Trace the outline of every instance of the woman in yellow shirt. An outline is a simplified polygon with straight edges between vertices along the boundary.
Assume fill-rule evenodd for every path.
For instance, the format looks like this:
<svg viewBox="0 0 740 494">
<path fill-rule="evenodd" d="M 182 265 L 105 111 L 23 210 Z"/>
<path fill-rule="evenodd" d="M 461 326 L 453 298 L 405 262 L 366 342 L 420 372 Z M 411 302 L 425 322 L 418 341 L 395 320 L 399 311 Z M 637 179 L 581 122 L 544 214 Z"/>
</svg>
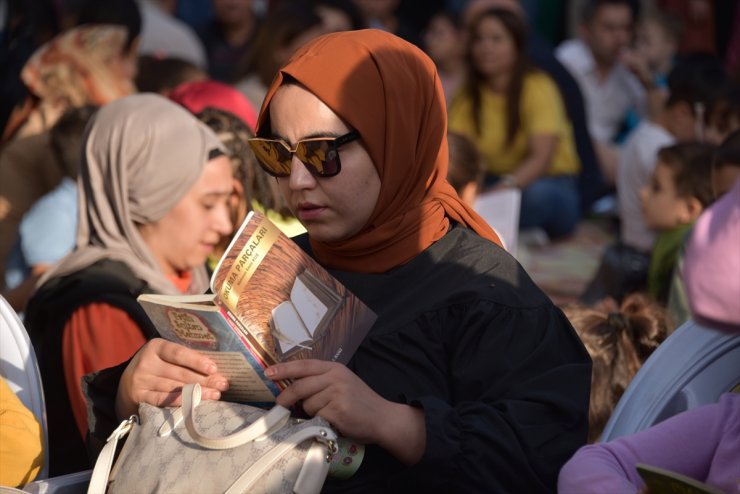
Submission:
<svg viewBox="0 0 740 494">
<path fill-rule="evenodd" d="M 520 16 L 506 9 L 493 8 L 482 13 L 470 26 L 467 50 L 469 72 L 467 81 L 453 99 L 449 113 L 449 128 L 474 140 L 483 156 L 486 166 L 486 188 L 517 187 L 522 189 L 520 228 L 542 227 L 551 237 L 567 235 L 573 231 L 580 217 L 579 198 L 576 179 L 580 166 L 574 143 L 572 128 L 568 120 L 560 94 L 554 82 L 545 74 L 530 67 L 526 55 L 526 27 Z"/>
</svg>

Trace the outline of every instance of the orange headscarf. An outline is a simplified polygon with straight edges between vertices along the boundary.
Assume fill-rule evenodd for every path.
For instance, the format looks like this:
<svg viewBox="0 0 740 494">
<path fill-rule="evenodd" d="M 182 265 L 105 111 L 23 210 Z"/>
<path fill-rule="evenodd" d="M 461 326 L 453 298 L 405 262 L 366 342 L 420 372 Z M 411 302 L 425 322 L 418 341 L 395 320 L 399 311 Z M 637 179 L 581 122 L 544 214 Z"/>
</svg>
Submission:
<svg viewBox="0 0 740 494">
<path fill-rule="evenodd" d="M 324 265 L 344 270 L 379 273 L 407 263 L 447 233 L 451 219 L 467 226 L 483 237 L 500 244 L 500 240 L 490 226 L 460 199 L 446 178 L 448 168 L 447 117 L 442 88 L 433 62 L 417 47 L 391 34 L 378 30 L 363 30 L 327 34 L 304 45 L 279 72 L 268 91 L 257 124 L 257 135 L 270 133 L 269 103 L 287 74 L 303 85 L 320 99 L 351 127 L 357 130 L 378 171 L 382 184 L 377 204 L 367 224 L 361 232 L 346 240 L 329 243 L 310 240 L 315 254 Z"/>
</svg>

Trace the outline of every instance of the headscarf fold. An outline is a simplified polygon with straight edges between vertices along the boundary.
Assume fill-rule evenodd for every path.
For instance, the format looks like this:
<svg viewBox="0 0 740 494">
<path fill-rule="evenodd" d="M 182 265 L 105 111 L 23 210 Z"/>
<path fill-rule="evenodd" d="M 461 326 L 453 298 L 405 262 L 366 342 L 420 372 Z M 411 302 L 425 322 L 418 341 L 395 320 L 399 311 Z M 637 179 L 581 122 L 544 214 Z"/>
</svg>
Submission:
<svg viewBox="0 0 740 494">
<path fill-rule="evenodd" d="M 447 117 L 442 88 L 433 62 L 417 47 L 389 33 L 371 29 L 327 34 L 304 45 L 279 72 L 266 95 L 257 124 L 258 136 L 270 133 L 269 106 L 272 98 L 287 76 L 294 78 L 320 99 L 351 127 L 357 130 L 376 167 L 382 183 L 377 205 L 367 224 L 361 232 L 346 240 L 329 243 L 310 240 L 314 253 L 324 265 L 343 270 L 381 273 L 408 262 L 446 234 L 451 220 L 465 225 L 484 237 L 500 245 L 499 238 L 488 224 L 460 199 L 446 178 L 448 168 Z"/>
<path fill-rule="evenodd" d="M 41 281 L 75 272 L 105 258 L 122 261 L 156 293 L 177 294 L 178 290 L 162 271 L 157 261 L 139 233 L 137 225 L 156 222 L 165 216 L 180 200 L 201 176 L 210 151 L 214 149 L 225 150 L 211 130 L 177 104 L 155 94 L 138 94 L 119 99 L 101 108 L 88 124 L 83 143 L 83 158 L 78 183 L 79 207 L 76 249 Z M 202 293 L 207 289 L 208 281 L 204 266 L 193 269 L 193 280 L 189 293 Z"/>
<path fill-rule="evenodd" d="M 127 39 L 127 31 L 124 26 L 104 25 L 85 25 L 73 28 L 60 34 L 37 49 L 24 66 L 21 72 L 21 77 L 28 90 L 40 100 L 35 112 L 25 124 L 30 129 L 25 129 L 18 136 L 36 133 L 52 126 L 58 117 L 68 109 L 89 104 L 100 106 L 121 97 L 135 92 L 133 81 L 121 77 L 110 68 L 112 58 L 123 56 Z M 12 122 L 11 126 L 16 127 L 24 122 Z"/>
</svg>

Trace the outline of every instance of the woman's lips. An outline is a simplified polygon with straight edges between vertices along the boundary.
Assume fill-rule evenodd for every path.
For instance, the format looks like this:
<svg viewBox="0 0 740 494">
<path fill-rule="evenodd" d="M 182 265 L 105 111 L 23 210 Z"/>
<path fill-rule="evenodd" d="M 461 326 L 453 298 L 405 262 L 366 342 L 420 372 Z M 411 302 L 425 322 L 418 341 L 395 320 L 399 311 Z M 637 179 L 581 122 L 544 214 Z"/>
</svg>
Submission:
<svg viewBox="0 0 740 494">
<path fill-rule="evenodd" d="M 323 206 L 318 205 L 311 203 L 299 203 L 297 210 L 297 216 L 300 221 L 310 221 L 318 219 L 323 213 L 327 208 Z"/>
</svg>

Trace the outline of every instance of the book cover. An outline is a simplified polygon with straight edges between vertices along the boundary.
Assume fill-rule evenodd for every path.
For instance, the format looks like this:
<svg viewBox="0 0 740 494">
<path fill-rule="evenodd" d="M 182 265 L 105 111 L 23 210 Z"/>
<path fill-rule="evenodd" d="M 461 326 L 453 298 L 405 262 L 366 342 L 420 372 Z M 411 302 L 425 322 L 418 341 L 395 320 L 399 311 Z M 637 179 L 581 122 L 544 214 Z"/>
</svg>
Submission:
<svg viewBox="0 0 740 494">
<path fill-rule="evenodd" d="M 672 471 L 645 464 L 637 464 L 636 468 L 645 483 L 650 494 L 722 494 L 722 491 L 714 487 L 692 478 Z"/>
<path fill-rule="evenodd" d="M 264 369 L 276 362 L 311 358 L 347 363 L 365 337 L 377 317 L 372 311 L 259 212 L 251 212 L 237 232 L 211 277 L 212 295 L 194 296 L 141 295 L 139 301 L 163 337 L 209 354 L 233 385 L 226 399 L 250 403 L 269 403 L 288 384 L 284 382 L 274 383 L 264 376 Z"/>
</svg>

